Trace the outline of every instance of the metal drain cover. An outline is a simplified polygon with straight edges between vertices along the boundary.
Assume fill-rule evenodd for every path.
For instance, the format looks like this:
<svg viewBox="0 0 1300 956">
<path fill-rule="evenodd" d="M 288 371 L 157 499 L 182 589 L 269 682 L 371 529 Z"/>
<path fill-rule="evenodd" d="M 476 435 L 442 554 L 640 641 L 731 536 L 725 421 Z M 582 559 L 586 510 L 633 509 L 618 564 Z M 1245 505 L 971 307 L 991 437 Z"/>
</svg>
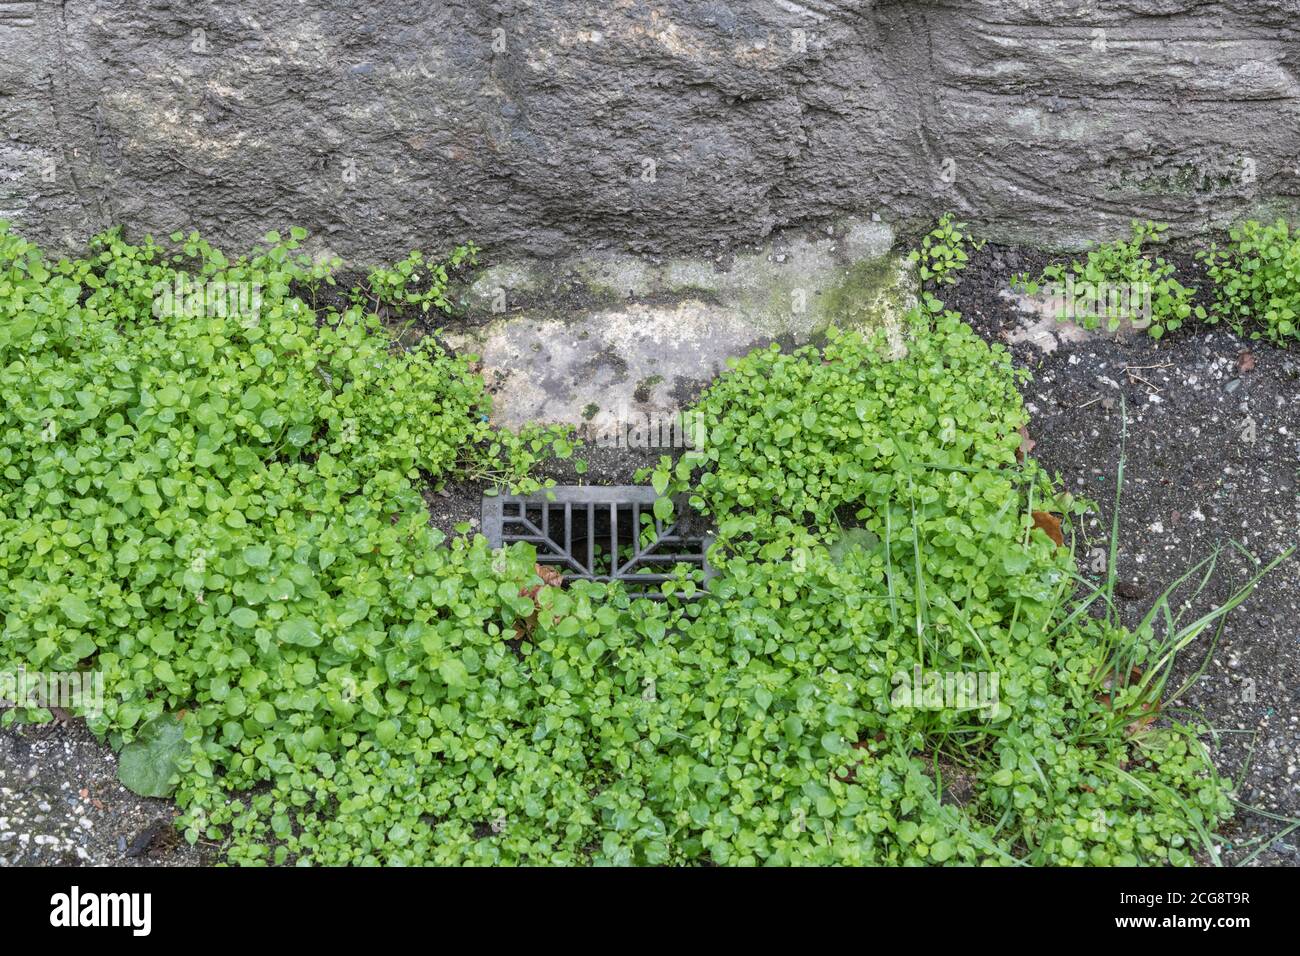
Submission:
<svg viewBox="0 0 1300 956">
<path fill-rule="evenodd" d="M 660 584 L 673 579 L 675 566 L 685 564 L 701 569 L 696 582 L 702 586 L 712 573 L 705 556 L 712 537 L 680 534 L 676 523 L 665 525 L 654 518 L 653 507 L 657 494 L 647 486 L 558 486 L 533 495 L 483 496 L 481 527 L 493 548 L 526 541 L 536 546 L 538 563 L 557 566 L 566 577 L 599 582 L 621 581 L 628 584 L 631 597 L 664 597 Z"/>
</svg>

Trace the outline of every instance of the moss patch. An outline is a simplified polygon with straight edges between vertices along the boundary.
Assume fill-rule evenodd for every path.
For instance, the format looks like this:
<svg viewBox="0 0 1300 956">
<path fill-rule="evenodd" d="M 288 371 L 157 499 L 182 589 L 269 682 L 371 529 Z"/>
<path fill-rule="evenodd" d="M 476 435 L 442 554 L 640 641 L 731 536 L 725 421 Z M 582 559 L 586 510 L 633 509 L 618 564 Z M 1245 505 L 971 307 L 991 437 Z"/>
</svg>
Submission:
<svg viewBox="0 0 1300 956">
<path fill-rule="evenodd" d="M 915 291 L 910 282 L 903 280 L 911 272 L 899 257 L 889 256 L 884 258 L 858 262 L 846 270 L 843 280 L 826 291 L 820 298 L 819 319 L 816 332 L 823 332 L 830 326 L 859 329 L 879 326 L 906 313 L 915 301 Z"/>
</svg>

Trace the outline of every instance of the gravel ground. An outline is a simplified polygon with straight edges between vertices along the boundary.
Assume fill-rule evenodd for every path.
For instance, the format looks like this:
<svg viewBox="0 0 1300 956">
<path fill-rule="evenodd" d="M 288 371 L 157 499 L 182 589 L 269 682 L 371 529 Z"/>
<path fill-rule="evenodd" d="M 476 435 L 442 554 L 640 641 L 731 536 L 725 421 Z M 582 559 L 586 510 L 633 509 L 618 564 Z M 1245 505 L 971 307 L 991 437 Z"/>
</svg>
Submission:
<svg viewBox="0 0 1300 956">
<path fill-rule="evenodd" d="M 171 801 L 138 797 L 118 783 L 116 755 L 94 738 L 80 720 L 63 724 L 0 730 L 0 866 L 59 865 L 187 866 L 208 863 L 213 847 L 188 847 L 171 821 L 175 808 Z"/>
<path fill-rule="evenodd" d="M 1108 547 L 1122 437 L 1122 407 L 1128 414 L 1125 473 L 1120 515 L 1118 571 L 1121 610 L 1127 624 L 1136 624 L 1170 583 L 1219 547 L 1225 548 L 1213 579 L 1192 605 L 1187 620 L 1229 598 L 1253 573 L 1251 563 L 1229 545 L 1234 540 L 1266 563 L 1299 541 L 1300 485 L 1300 350 L 1284 350 L 1238 337 L 1226 328 L 1184 328 L 1158 342 L 1143 334 L 1079 336 L 1060 328 L 1048 334 L 1004 295 L 1010 273 L 1042 264 L 1043 256 L 987 246 L 971 263 L 959 286 L 943 295 L 987 339 L 1010 346 L 1017 363 L 1031 369 L 1035 378 L 1024 386 L 1034 455 L 1072 492 L 1097 501 L 1102 515 L 1082 528 L 1081 554 Z M 1248 602 L 1230 614 L 1217 647 L 1212 629 L 1184 650 L 1170 686 L 1180 685 L 1204 665 L 1204 675 L 1165 709 L 1202 715 L 1215 732 L 1208 741 L 1220 771 L 1239 783 L 1239 801 L 1275 816 L 1300 819 L 1300 557 L 1294 557 L 1265 578 Z M 1244 809 L 1224 833 L 1233 842 L 1223 861 L 1240 862 L 1290 825 Z M 1299 829 L 1273 843 L 1253 860 L 1256 865 L 1300 865 Z"/>
<path fill-rule="evenodd" d="M 1200 559 L 1234 540 L 1265 562 L 1300 540 L 1296 519 L 1300 511 L 1300 349 L 1289 352 L 1239 338 L 1226 330 L 1184 329 L 1158 343 L 1144 336 L 1081 335 L 1023 313 L 1004 293 L 1010 274 L 1043 265 L 1044 255 L 989 245 L 974 257 L 960 284 L 942 294 L 987 340 L 1004 343 L 1035 378 L 1024 387 L 1035 454 L 1072 491 L 1098 502 L 1101 514 L 1081 527 L 1081 554 L 1107 547 L 1121 447 L 1122 408 L 1128 417 L 1118 570 L 1122 612 L 1128 624 L 1138 621 L 1165 588 Z M 1204 674 L 1165 710 L 1202 715 L 1214 731 L 1208 739 L 1221 771 L 1238 783 L 1240 801 L 1262 812 L 1243 810 L 1229 827 L 1225 862 L 1239 862 L 1257 851 L 1254 865 L 1300 865 L 1300 830 L 1278 839 L 1288 823 L 1269 817 L 1300 818 L 1300 565 L 1300 557 L 1286 562 L 1263 581 L 1248 603 L 1230 615 L 1217 646 L 1207 632 L 1183 653 L 1174 679 L 1182 683 L 1204 666 Z M 168 801 L 139 798 L 118 785 L 114 755 L 76 722 L 0 732 L 0 864 L 200 865 L 214 861 L 217 847 L 187 847 L 168 824 L 174 809 Z M 587 447 L 574 454 L 590 463 L 586 476 L 577 476 L 571 463 L 555 463 L 546 472 L 561 482 L 631 483 L 636 469 L 657 460 L 658 452 Z M 450 534 L 462 522 L 477 531 L 482 483 L 465 482 L 426 492 L 433 524 Z M 1223 601 L 1252 574 L 1251 562 L 1228 547 L 1211 582 L 1192 604 L 1191 615 Z"/>
</svg>

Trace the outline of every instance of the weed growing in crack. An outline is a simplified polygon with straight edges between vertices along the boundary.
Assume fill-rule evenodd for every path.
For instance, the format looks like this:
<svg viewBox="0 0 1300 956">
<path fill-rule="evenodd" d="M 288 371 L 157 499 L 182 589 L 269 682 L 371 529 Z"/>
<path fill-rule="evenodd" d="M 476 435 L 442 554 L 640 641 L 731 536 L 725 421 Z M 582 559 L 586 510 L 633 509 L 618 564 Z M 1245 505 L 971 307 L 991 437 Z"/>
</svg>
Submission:
<svg viewBox="0 0 1300 956">
<path fill-rule="evenodd" d="M 389 267 L 378 267 L 370 271 L 364 284 L 353 288 L 349 294 L 353 304 L 359 306 L 369 304 L 376 309 L 382 306 L 401 308 L 407 306 L 418 307 L 422 313 L 428 313 L 432 307 L 449 314 L 452 310 L 452 304 L 448 296 L 450 278 L 459 270 L 477 264 L 479 249 L 472 242 L 455 247 L 444 261 L 427 256 L 419 250 L 412 251 L 407 258 Z"/>
<path fill-rule="evenodd" d="M 909 254 L 909 261 L 918 264 L 918 276 L 922 283 L 933 282 L 939 286 L 950 285 L 957 281 L 957 274 L 965 268 L 969 260 L 970 252 L 983 248 L 984 242 L 973 238 L 968 233 L 966 223 L 956 221 L 950 213 L 944 215 L 933 230 L 921 238 L 920 246 Z"/>
</svg>

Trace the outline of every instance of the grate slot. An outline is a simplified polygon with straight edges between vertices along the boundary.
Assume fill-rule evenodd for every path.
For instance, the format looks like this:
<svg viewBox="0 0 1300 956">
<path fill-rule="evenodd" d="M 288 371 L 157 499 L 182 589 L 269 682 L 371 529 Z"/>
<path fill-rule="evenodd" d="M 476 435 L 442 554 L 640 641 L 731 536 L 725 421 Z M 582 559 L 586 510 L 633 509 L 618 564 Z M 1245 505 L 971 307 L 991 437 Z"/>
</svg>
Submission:
<svg viewBox="0 0 1300 956">
<path fill-rule="evenodd" d="M 610 503 L 610 573 L 611 580 L 617 572 L 619 565 L 618 507 L 616 503 Z"/>
<path fill-rule="evenodd" d="M 484 532 L 493 548 L 525 541 L 535 546 L 539 562 L 564 566 L 567 578 L 605 582 L 624 581 L 633 597 L 663 598 L 657 585 L 673 579 L 670 569 L 681 564 L 702 570 L 705 581 L 712 573 L 706 555 L 711 539 L 708 535 L 694 536 L 680 534 L 676 522 L 666 526 L 655 517 L 647 525 L 655 530 L 650 540 L 642 544 L 643 518 L 651 513 L 656 496 L 652 488 L 641 486 L 562 486 L 532 496 L 484 496 L 482 506 Z M 629 550 L 626 559 L 619 551 L 624 545 Z"/>
</svg>

